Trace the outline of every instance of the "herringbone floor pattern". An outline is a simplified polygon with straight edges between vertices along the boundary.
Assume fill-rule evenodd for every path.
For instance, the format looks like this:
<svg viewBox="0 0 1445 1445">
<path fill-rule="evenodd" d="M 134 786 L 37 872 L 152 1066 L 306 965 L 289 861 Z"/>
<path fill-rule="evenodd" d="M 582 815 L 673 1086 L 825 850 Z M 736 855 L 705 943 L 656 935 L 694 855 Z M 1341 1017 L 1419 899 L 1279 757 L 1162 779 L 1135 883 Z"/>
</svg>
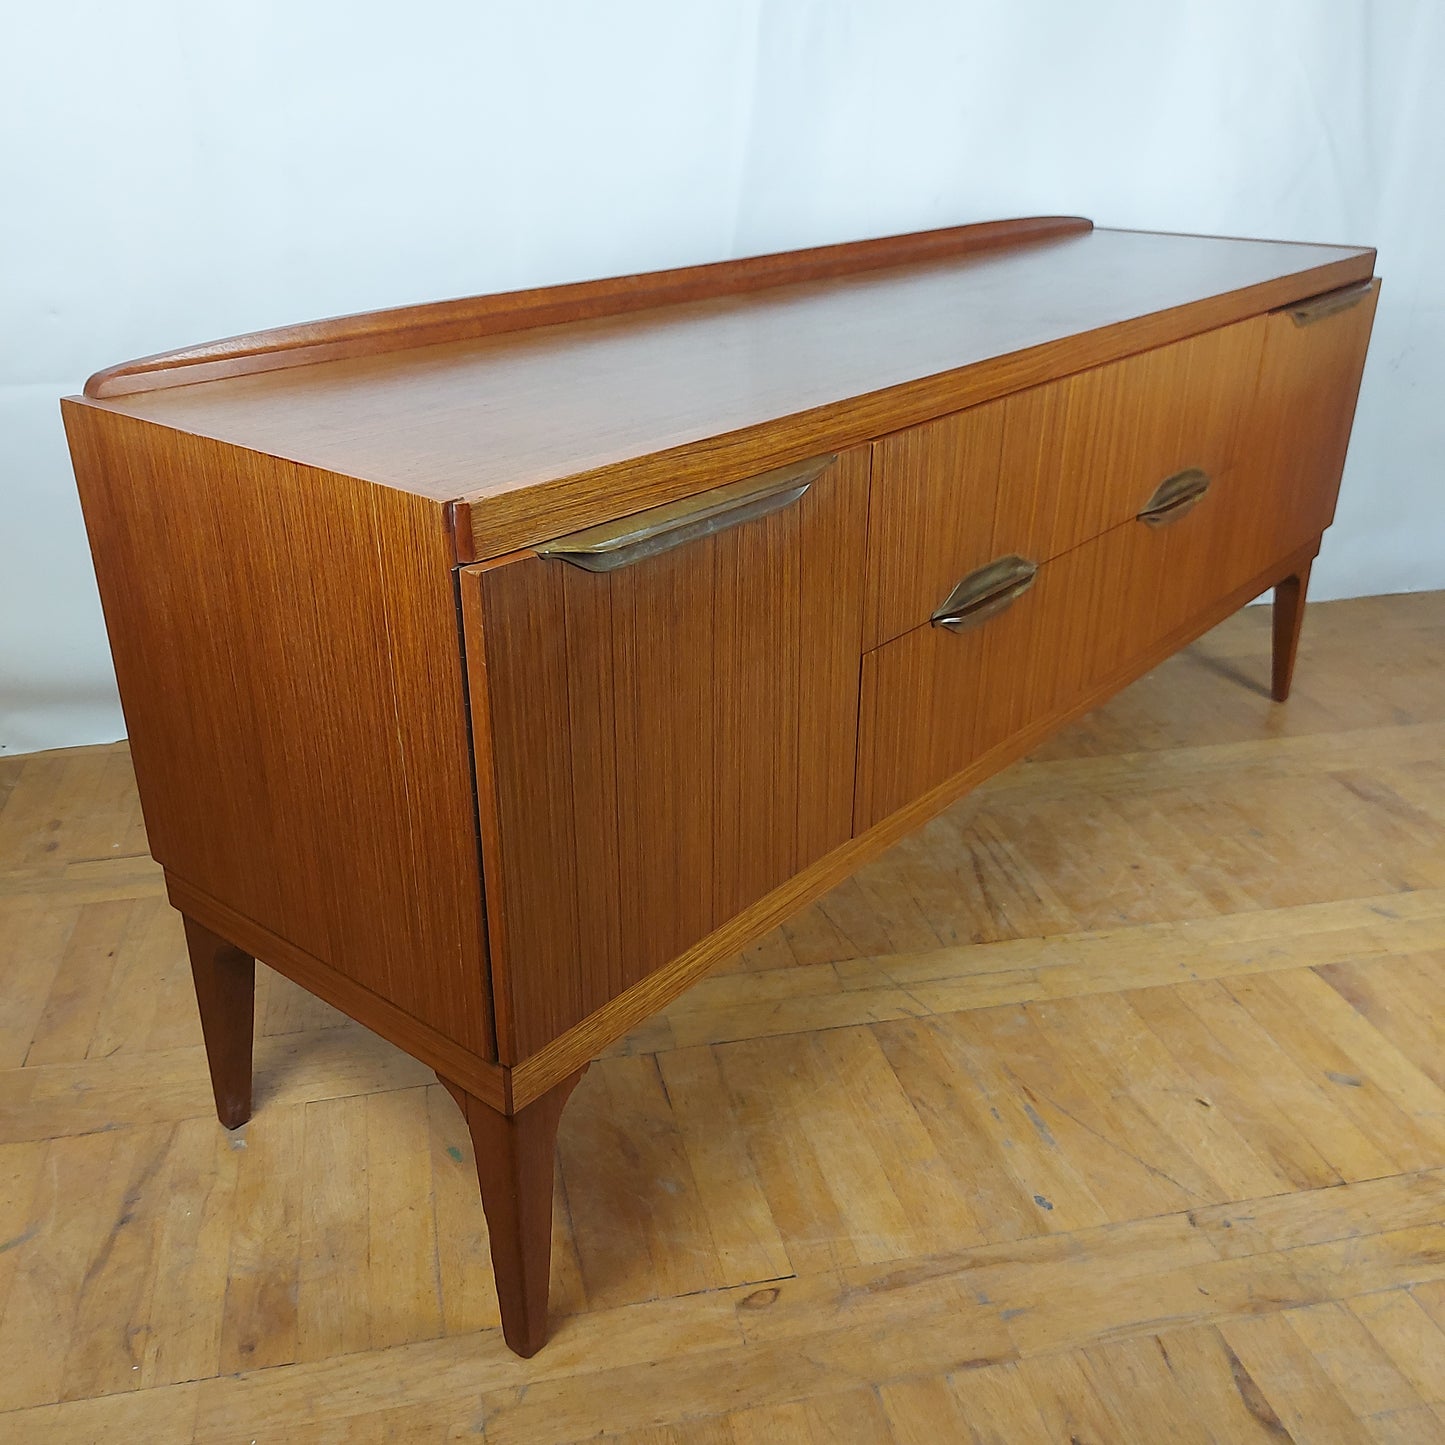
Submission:
<svg viewBox="0 0 1445 1445">
<path fill-rule="evenodd" d="M 1445 1440 L 1445 593 L 1312 607 L 1291 703 L 1267 701 L 1267 612 L 1242 614 L 939 819 L 697 988 L 591 1069 L 563 1119 L 550 1345 L 524 1363 L 501 1344 L 466 1130 L 428 1071 L 264 969 L 259 987 L 256 1118 L 230 1139 L 214 1121 L 179 925 L 148 857 L 124 746 L 0 759 L 0 1434 L 6 1441 L 575 1441 L 603 1435 L 633 1445 L 747 1445 L 751 1442 L 1424 1442 Z"/>
</svg>

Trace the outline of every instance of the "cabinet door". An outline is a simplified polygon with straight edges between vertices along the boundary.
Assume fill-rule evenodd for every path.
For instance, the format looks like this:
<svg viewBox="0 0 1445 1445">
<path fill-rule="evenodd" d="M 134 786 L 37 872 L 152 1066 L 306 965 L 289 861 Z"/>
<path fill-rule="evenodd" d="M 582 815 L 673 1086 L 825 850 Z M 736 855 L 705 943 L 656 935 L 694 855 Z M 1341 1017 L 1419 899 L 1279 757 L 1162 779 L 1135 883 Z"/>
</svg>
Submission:
<svg viewBox="0 0 1445 1445">
<path fill-rule="evenodd" d="M 851 835 L 868 475 L 867 448 L 840 455 L 797 499 L 771 512 L 603 572 L 536 555 L 463 572 L 463 597 L 499 1037 L 503 1061 L 517 1062 L 676 956 Z"/>
<path fill-rule="evenodd" d="M 1258 387 L 1245 429 L 1237 485 L 1242 494 L 1233 560 L 1241 575 L 1249 575 L 1316 539 L 1332 522 L 1379 290 L 1379 280 L 1371 280 L 1269 314 Z"/>
</svg>

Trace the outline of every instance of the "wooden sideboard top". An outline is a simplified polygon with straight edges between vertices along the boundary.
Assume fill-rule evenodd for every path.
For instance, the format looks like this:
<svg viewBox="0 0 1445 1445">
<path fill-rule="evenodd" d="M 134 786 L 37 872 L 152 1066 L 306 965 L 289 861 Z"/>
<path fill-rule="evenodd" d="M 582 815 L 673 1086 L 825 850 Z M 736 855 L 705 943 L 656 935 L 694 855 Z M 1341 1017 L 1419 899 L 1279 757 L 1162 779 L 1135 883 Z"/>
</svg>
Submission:
<svg viewBox="0 0 1445 1445">
<path fill-rule="evenodd" d="M 1035 218 L 418 308 L 283 329 L 115 367 L 90 379 L 84 404 L 453 504 L 458 560 L 479 559 L 808 455 L 859 442 L 1040 381 L 1165 343 L 1371 276 L 1373 249 L 1094 229 L 1078 218 Z"/>
</svg>

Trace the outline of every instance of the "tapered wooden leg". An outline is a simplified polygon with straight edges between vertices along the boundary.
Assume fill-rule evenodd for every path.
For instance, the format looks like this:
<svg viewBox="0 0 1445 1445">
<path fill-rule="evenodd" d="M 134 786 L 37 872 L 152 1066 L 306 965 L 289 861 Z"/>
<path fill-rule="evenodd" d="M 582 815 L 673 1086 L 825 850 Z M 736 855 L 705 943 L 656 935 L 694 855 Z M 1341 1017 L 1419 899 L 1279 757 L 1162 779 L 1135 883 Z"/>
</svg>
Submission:
<svg viewBox="0 0 1445 1445">
<path fill-rule="evenodd" d="M 440 1078 L 461 1107 L 472 1137 L 505 1341 L 514 1352 L 527 1359 L 546 1341 L 556 1137 L 563 1107 L 585 1069 L 568 1078 L 512 1116 L 505 1115 L 472 1096 L 447 1079 Z"/>
<path fill-rule="evenodd" d="M 234 1129 L 245 1123 L 251 1114 L 255 959 L 189 917 L 184 917 L 184 927 L 218 1117 L 225 1128 Z"/>
<path fill-rule="evenodd" d="M 1307 560 L 1295 574 L 1282 580 L 1274 589 L 1273 620 L 1272 697 L 1282 703 L 1289 697 L 1305 606 L 1311 562 Z"/>
</svg>

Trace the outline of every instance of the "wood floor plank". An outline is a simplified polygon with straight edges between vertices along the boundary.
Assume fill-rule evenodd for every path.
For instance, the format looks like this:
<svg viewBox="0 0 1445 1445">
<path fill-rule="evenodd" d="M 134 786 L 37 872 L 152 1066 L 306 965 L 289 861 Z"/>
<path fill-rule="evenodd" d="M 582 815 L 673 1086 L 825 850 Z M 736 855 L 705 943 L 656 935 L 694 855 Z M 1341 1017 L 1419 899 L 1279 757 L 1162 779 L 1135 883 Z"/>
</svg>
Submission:
<svg viewBox="0 0 1445 1445">
<path fill-rule="evenodd" d="M 585 1420 L 571 1438 L 595 1436 L 604 1425 L 619 1434 L 633 1427 L 612 1404 L 601 1383 L 610 1371 L 631 1379 L 656 1362 L 700 1356 L 739 1338 L 732 1299 L 727 1292 L 643 1303 L 560 1321 L 546 1351 L 527 1363 L 508 1352 L 499 1330 L 337 1356 L 325 1360 L 213 1377 L 202 1388 L 196 1431 L 198 1441 L 222 1439 L 239 1427 L 253 1437 L 308 1437 L 308 1432 L 328 1422 L 363 1420 L 404 1400 L 427 1404 L 461 1422 L 486 1421 L 490 1436 L 492 1411 L 550 1382 L 575 1381 L 579 1395 L 593 1389 L 591 1408 L 580 1408 L 572 1418 Z M 543 1420 L 541 1428 L 547 1440 L 567 1439 L 564 1419 Z M 764 1401 L 745 1392 L 731 1396 L 734 1405 Z M 634 1415 L 647 1402 L 633 1400 Z"/>
<path fill-rule="evenodd" d="M 1354 1413 L 1361 1417 L 1413 1409 L 1423 1403 L 1406 1377 L 1398 1369 L 1352 1307 L 1356 1302 L 1329 1301 L 1285 1314 L 1289 1324 Z"/>
<path fill-rule="evenodd" d="M 145 1441 L 149 1445 L 188 1445 L 197 1438 L 195 1432 L 200 1386 L 194 1382 L 158 1390 L 102 1396 L 73 1402 L 40 1406 L 0 1415 L 0 1431 L 25 1445 L 111 1445 L 117 1441 Z"/>
<path fill-rule="evenodd" d="M 51 908 L 80 907 L 99 902 L 165 897 L 163 869 L 148 857 L 117 857 L 15 869 L 0 869 L 0 899 L 28 899 Z"/>
<path fill-rule="evenodd" d="M 1292 909 L 1258 910 L 1191 922 L 1187 930 L 1174 925 L 1140 924 L 1097 932 L 1003 941 L 879 960 L 866 959 L 837 967 L 845 987 L 876 990 L 904 989 L 914 1012 L 945 1013 L 1045 998 L 1065 998 L 1242 974 L 1325 965 L 1435 947 L 1445 938 L 1445 891 L 1434 889 L 1418 894 L 1301 905 Z"/>
<path fill-rule="evenodd" d="M 1027 1238 L 1047 1231 L 1036 1203 L 1006 1162 L 1003 1151 L 983 1117 L 985 1108 L 946 1054 L 935 1030 L 920 1022 L 908 1020 L 876 1027 L 873 1032 L 911 1105 L 928 1132 L 944 1168 L 960 1192 L 966 1192 L 969 1206 L 987 1240 Z"/>
<path fill-rule="evenodd" d="M 1364 1422 L 1371 1440 L 1380 1445 L 1445 1445 L 1445 1415 L 1422 1404 L 1411 1409 L 1368 1417 Z"/>
<path fill-rule="evenodd" d="M 716 1056 L 731 1099 L 733 1115 L 743 1132 L 751 1160 L 794 1268 L 801 1272 L 824 1272 L 858 1262 L 859 1252 L 825 1176 L 811 1136 L 807 1104 L 818 1093 L 806 1056 L 796 1057 L 792 1050 L 780 1050 L 767 1039 L 720 1047 Z"/>
<path fill-rule="evenodd" d="M 257 1034 L 268 1037 L 294 1033 L 305 1033 L 326 1028 L 347 1026 L 350 1022 L 345 1015 L 284 977 L 261 964 L 257 969 L 257 988 L 255 1012 Z"/>
<path fill-rule="evenodd" d="M 164 1177 L 158 1181 L 159 1207 L 155 1212 L 155 1277 L 146 1318 L 132 1321 L 132 1328 L 143 1327 L 143 1351 L 138 1381 L 145 1388 L 208 1377 L 221 1369 L 223 1314 L 216 1302 L 225 1298 L 241 1151 L 232 1147 L 233 1141 L 209 1119 L 187 1120 L 173 1127 Z"/>
<path fill-rule="evenodd" d="M 961 1400 L 950 1387 L 946 1377 L 933 1376 L 901 1380 L 884 1385 L 879 1392 L 891 1439 L 899 1445 L 935 1445 L 939 1440 L 968 1441 L 978 1438 Z"/>
<path fill-rule="evenodd" d="M 1218 984 L 1202 983 L 1169 990 L 1137 990 L 1127 994 L 1129 1003 L 1203 1086 L 1201 1093 L 1215 1106 L 1223 1108 L 1253 1147 L 1265 1153 L 1296 1188 L 1316 1188 L 1346 1179 L 1372 1178 L 1398 1172 L 1388 1155 L 1350 1120 L 1337 1101 L 1322 1093 L 1261 1026 Z"/>
<path fill-rule="evenodd" d="M 1027 1004 L 1009 1017 L 1018 1026 L 1008 1037 L 1009 1063 L 1036 1112 L 1053 1111 L 1050 1127 L 1089 1180 L 1092 1192 L 1106 1205 L 1113 1220 L 1173 1212 L 1226 1197 L 1189 1155 L 1174 1147 L 1143 1111 L 1133 1107 L 1127 1088 L 1110 1088 L 1111 1061 L 1090 1047 L 1084 1035 L 1082 1018 L 1065 1004 L 1050 1013 Z"/>
<path fill-rule="evenodd" d="M 61 954 L 52 986 L 45 997 L 43 1013 L 38 1018 L 23 1062 L 27 1066 L 84 1060 L 88 1054 L 114 967 L 114 958 L 128 933 L 137 905 L 132 899 L 87 904 L 78 909 L 75 924 Z"/>
<path fill-rule="evenodd" d="M 876 1391 L 869 1386 L 817 1397 L 805 1403 L 804 1410 L 816 1445 L 871 1445 L 889 1440 L 889 1423 Z"/>
<path fill-rule="evenodd" d="M 439 1335 L 443 1329 L 433 1209 L 430 1195 L 427 1090 L 421 1088 L 364 1095 L 365 1185 L 368 1194 L 367 1253 L 369 1283 L 370 1343 L 373 1349 Z"/>
<path fill-rule="evenodd" d="M 666 1297 L 724 1285 L 714 1241 L 699 1201 L 697 1185 L 654 1057 L 609 1058 L 593 1067 L 575 1093 L 563 1124 L 561 1164 L 587 1297 L 595 1307 L 606 1308 L 655 1293 Z"/>
<path fill-rule="evenodd" d="M 134 1148 L 123 1130 L 54 1141 L 49 1145 L 42 1178 L 30 1205 L 30 1222 L 22 1236 L 0 1326 L 0 1349 L 10 1368 L 0 1373 L 0 1410 L 57 1402 L 75 1392 L 67 1392 L 67 1364 L 73 1329 L 92 1271 L 103 1266 L 124 1208 L 123 1199 Z M 119 1320 L 111 1328 L 112 1339 L 123 1330 Z"/>
<path fill-rule="evenodd" d="M 1287 1250 L 1387 1231 L 1411 1229 L 1436 1223 L 1445 1217 L 1445 1169 L 1353 1182 L 1311 1191 L 1283 1192 L 1266 1197 L 1191 1210 L 1189 1217 L 1194 1227 L 1208 1234 L 1213 1248 L 1224 1258 L 1273 1250 Z"/>
<path fill-rule="evenodd" d="M 731 1413 L 726 1419 L 735 1445 L 819 1445 L 874 1445 L 888 1440 L 890 1423 L 876 1395 L 869 1389 L 857 1389 L 819 1396 L 805 1402 L 755 1408 Z"/>
<path fill-rule="evenodd" d="M 42 1171 L 47 1167 L 49 1147 L 43 1140 L 25 1143 L 0 1146 L 0 1322 L 3 1318 L 11 1282 L 24 1256 L 24 1249 L 45 1227 L 36 1210 L 38 1193 L 42 1182 Z"/>
<path fill-rule="evenodd" d="M 1003 1156 L 1007 1167 L 1038 1211 L 1037 1220 L 1050 1232 L 1064 1232 L 1107 1222 L 1110 1214 L 1097 1198 L 1074 1160 L 1069 1158 L 1036 1107 L 1019 1089 L 1001 1037 L 1013 1018 L 1010 1010 L 992 1010 L 985 1014 L 966 1014 L 944 1025 L 935 1020 L 934 1031 L 952 1065 L 977 1092 L 985 1109 L 976 1116 Z"/>
<path fill-rule="evenodd" d="M 0 1072 L 0 1144 L 86 1133 L 117 1126 L 215 1116 L 203 1047 L 199 1043 L 190 1047 L 149 1052 L 123 1052 L 108 1058 Z M 354 1022 L 345 1028 L 256 1040 L 254 1052 L 256 1111 L 317 1100 L 424 1085 L 435 1077 L 430 1070 Z"/>
<path fill-rule="evenodd" d="M 691 1422 L 677 1426 L 610 1434 L 605 1437 L 608 1445 L 737 1445 L 738 1438 L 728 1417 Z M 583 1445 L 580 1440 L 572 1445 Z"/>
<path fill-rule="evenodd" d="M 1442 1331 L 1445 1331 L 1445 1281 L 1422 1282 L 1411 1290 L 1412 1296 Z"/>
<path fill-rule="evenodd" d="M 1445 1024 L 1437 1003 L 1445 989 L 1445 950 L 1380 959 L 1371 964 L 1352 962 L 1318 967 L 1315 971 L 1404 1055 L 1413 1065 L 1440 1087 L 1445 1089 Z"/>
<path fill-rule="evenodd" d="M 1410 1292 L 1400 1290 L 1355 1298 L 1350 1303 L 1350 1310 L 1417 1392 L 1422 1403 L 1437 1405 L 1445 1404 L 1445 1334 Z"/>
<path fill-rule="evenodd" d="M 164 899 L 147 899 L 135 903 L 129 927 L 115 953 L 88 1053 L 107 1060 L 123 1052 L 150 1052 L 199 1042 L 198 1025 L 191 998 L 175 989 L 176 977 L 190 975 L 178 916 Z"/>
<path fill-rule="evenodd" d="M 303 1155 L 308 1165 L 302 1177 L 297 1302 L 297 1358 L 305 1362 L 367 1348 L 371 1341 L 370 1278 L 368 1263 L 370 1212 L 365 1094 L 312 1102 L 304 1106 Z"/>
<path fill-rule="evenodd" d="M 500 1326 L 499 1308 L 489 1263 L 487 1232 L 477 1186 L 471 1139 L 461 1113 L 446 1090 L 439 1084 L 427 1088 L 426 1136 L 430 1154 L 429 1187 L 433 1216 L 433 1235 L 437 1249 L 436 1274 L 440 1290 L 444 1333 L 451 1335 L 467 1334 Z M 563 1223 L 571 1228 L 564 1212 Z"/>
<path fill-rule="evenodd" d="M 0 856 L 20 867 L 103 859 L 146 851 L 127 748 L 122 744 L 89 748 L 71 748 L 27 757 L 0 816 Z"/>
<path fill-rule="evenodd" d="M 1067 797 L 1096 793 L 1114 797 L 1172 789 L 1205 790 L 1222 778 L 1238 780 L 1248 787 L 1261 772 L 1284 778 L 1310 779 L 1358 766 L 1364 757 L 1396 765 L 1437 762 L 1445 749 L 1445 720 L 1405 723 L 1378 716 L 1352 727 L 1332 719 L 1294 736 L 1275 730 L 1279 710 L 1272 708 L 1253 736 L 1228 736 L 1215 741 L 1201 733 L 1198 715 L 1176 719 L 1172 733 L 1155 727 L 1149 737 L 1131 736 L 1091 752 L 1074 741 L 1081 730 L 1085 735 L 1110 713 L 1128 712 L 1130 722 L 1146 718 L 1141 692 L 1123 696 L 1019 764 L 990 779 L 979 791 L 980 798 L 1036 791 Z M 1155 719 L 1182 704 L 1183 697 L 1155 696 Z M 1238 712 L 1239 692 L 1226 688 L 1231 716 Z M 1163 677 L 1164 667 L 1141 682 Z M 1217 678 L 1211 695 L 1221 692 Z M 1420 690 L 1437 690 L 1425 682 Z"/>
<path fill-rule="evenodd" d="M 77 908 L 51 909 L 41 900 L 22 895 L 14 898 L 0 898 L 0 1070 L 18 1069 L 25 1061 L 44 1013 L 46 1002 L 59 973 L 65 949 L 78 920 Z"/>
<path fill-rule="evenodd" d="M 1037 1406 L 1050 1439 L 1055 1441 L 1106 1442 L 1130 1439 L 1124 1423 L 1097 1391 L 1078 1356 L 1072 1353 L 1021 1360 L 1016 1369 Z"/>
<path fill-rule="evenodd" d="M 167 1191 L 155 1186 L 168 1175 L 173 1132 L 162 1126 L 123 1130 L 112 1156 L 110 1170 L 98 1197 L 109 1207 L 93 1216 L 104 1223 L 104 1244 L 88 1264 L 80 1289 L 64 1365 L 61 1399 L 77 1399 L 142 1387 L 145 1349 L 157 1318 L 155 1295 L 159 1272 L 159 1206 Z M 125 1329 L 115 1329 L 116 1320 L 126 1320 Z"/>
<path fill-rule="evenodd" d="M 1183 1445 L 1212 1445 L 1216 1438 L 1211 1425 L 1195 1409 L 1190 1394 L 1174 1373 L 1169 1356 L 1157 1336 L 1142 1335 L 1112 1344 L 1092 1347 L 1080 1352 L 1083 1369 L 1097 1396 L 1123 1424 L 1126 1438 L 1179 1441 Z"/>
<path fill-rule="evenodd" d="M 886 983 L 877 988 L 846 990 L 829 986 L 823 993 L 791 995 L 781 999 L 752 1001 L 718 1011 L 684 1008 L 666 1016 L 676 1047 L 693 1047 L 703 1044 L 722 1044 L 769 1036 L 808 1035 L 831 1028 L 846 1028 L 874 1022 L 921 1015 L 930 1011 L 912 992 Z"/>
<path fill-rule="evenodd" d="M 1211 1431 L 1213 1440 L 1237 1445 L 1278 1445 L 1284 1437 L 1282 1424 L 1258 1386 L 1215 1326 L 1170 1330 L 1154 1337 L 1173 1375 L 1188 1392 L 1190 1412 Z"/>
<path fill-rule="evenodd" d="M 1122 997 L 1102 994 L 1062 1002 L 1046 1001 L 1029 1006 L 1056 1047 L 1071 1053 L 1077 1069 L 1109 1088 L 1114 1107 L 1125 1114 L 1127 1137 L 1154 1140 L 1154 1149 L 1170 1171 L 1189 1181 L 1189 1187 L 1219 1199 L 1255 1198 L 1287 1190 L 1289 1181 L 1250 1146 L 1226 1114 L 1201 1095 L 1191 1078 Z"/>
<path fill-rule="evenodd" d="M 950 1377 L 950 1384 L 976 1445 L 1044 1445 L 1050 1439 L 1043 1418 L 1018 1365 L 1014 1361 L 988 1367 L 958 1372 Z"/>
<path fill-rule="evenodd" d="M 716 1248 L 721 1277 L 731 1283 L 764 1280 L 793 1274 L 793 1264 L 747 1152 L 746 1140 L 733 1111 L 714 1051 L 705 1047 L 670 1051 L 658 1059 L 658 1067 Z"/>
<path fill-rule="evenodd" d="M 1258 1388 L 1263 1399 L 1298 1445 L 1364 1445 L 1370 1438 L 1366 1427 L 1353 1413 L 1283 1314 L 1272 1314 L 1232 1320 L 1222 1326 L 1221 1333 Z"/>
<path fill-rule="evenodd" d="M 1414 1066 L 1312 970 L 1304 969 L 1277 975 L 1234 979 L 1223 985 L 1232 998 L 1244 1006 L 1300 1068 L 1336 1100 L 1364 1134 L 1376 1142 L 1400 1170 L 1417 1170 L 1445 1163 L 1445 1092 Z"/>
<path fill-rule="evenodd" d="M 274 1107 L 249 1122 L 233 1139 L 242 1153 L 237 1172 L 222 1325 L 220 1370 L 224 1373 L 289 1363 L 298 1358 L 300 1270 L 303 1182 L 306 1169 L 304 1107 Z"/>
<path fill-rule="evenodd" d="M 821 1034 L 816 1048 L 826 1056 L 838 1086 L 848 1091 L 852 1118 L 879 1161 L 908 1221 L 908 1243 L 911 1254 L 932 1255 L 983 1243 L 988 1236 L 970 1198 L 968 1180 L 954 1176 L 914 1108 L 874 1030 L 842 1030 Z"/>
</svg>

